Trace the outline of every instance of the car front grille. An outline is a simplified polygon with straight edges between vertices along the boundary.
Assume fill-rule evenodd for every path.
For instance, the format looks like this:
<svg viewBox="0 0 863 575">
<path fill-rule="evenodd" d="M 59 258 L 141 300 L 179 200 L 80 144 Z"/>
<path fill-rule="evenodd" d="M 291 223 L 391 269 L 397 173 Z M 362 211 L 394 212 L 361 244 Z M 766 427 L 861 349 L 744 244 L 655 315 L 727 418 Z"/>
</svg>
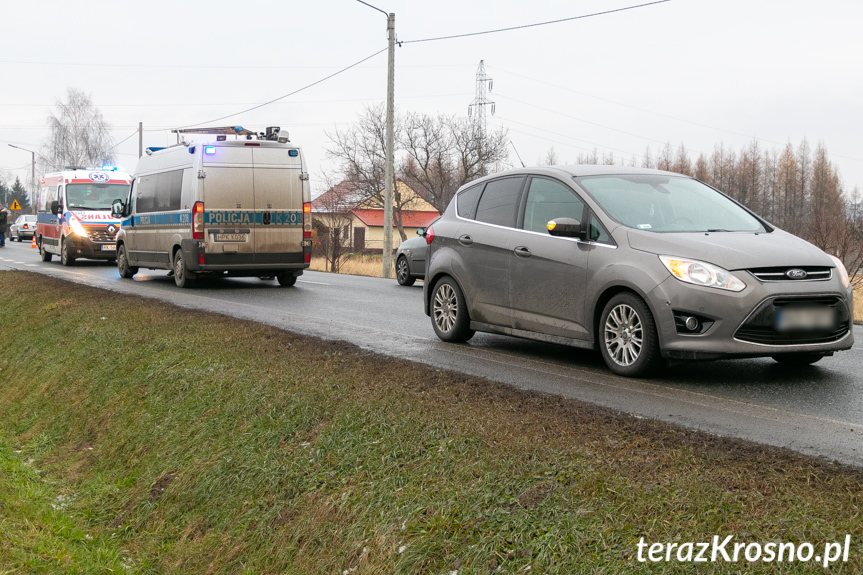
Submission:
<svg viewBox="0 0 863 575">
<path fill-rule="evenodd" d="M 797 267 L 769 267 L 748 269 L 748 271 L 758 279 L 763 282 L 794 281 L 820 281 L 829 280 L 832 276 L 832 268 L 823 266 L 801 266 Z M 792 270 L 797 273 L 787 274 Z M 804 274 L 799 273 L 801 271 L 806 273 Z M 796 275 L 801 277 L 792 277 Z"/>
<path fill-rule="evenodd" d="M 762 303 L 738 329 L 733 337 L 738 340 L 756 344 L 781 346 L 790 345 L 807 345 L 831 343 L 842 339 L 851 330 L 851 319 L 848 312 L 848 307 L 841 298 L 834 296 L 824 296 L 822 297 L 785 297 L 768 300 Z M 777 311 L 788 307 L 796 307 L 812 309 L 830 308 L 836 311 L 836 326 L 831 329 L 815 329 L 792 331 L 780 331 L 775 328 Z"/>
<path fill-rule="evenodd" d="M 103 228 L 88 228 L 86 229 L 89 239 L 94 242 L 105 243 L 113 243 L 115 239 L 115 233 L 109 233 L 107 229 Z"/>
</svg>

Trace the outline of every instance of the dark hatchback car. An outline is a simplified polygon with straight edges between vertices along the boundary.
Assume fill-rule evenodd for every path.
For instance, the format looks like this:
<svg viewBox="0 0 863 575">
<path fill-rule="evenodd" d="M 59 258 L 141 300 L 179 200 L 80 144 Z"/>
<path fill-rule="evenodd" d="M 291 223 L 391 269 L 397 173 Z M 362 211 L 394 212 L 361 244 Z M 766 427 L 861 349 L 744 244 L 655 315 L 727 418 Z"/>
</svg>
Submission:
<svg viewBox="0 0 863 575">
<path fill-rule="evenodd" d="M 418 237 L 409 238 L 400 244 L 395 253 L 395 260 L 396 278 L 398 283 L 403 286 L 412 286 L 417 279 L 423 280 L 425 276 L 426 262 L 426 258 L 428 247 L 425 237 L 425 228 L 419 227 L 416 232 Z"/>
<path fill-rule="evenodd" d="M 628 376 L 649 375 L 667 359 L 709 359 L 768 356 L 783 364 L 806 365 L 852 346 L 852 292 L 848 275 L 841 261 L 798 238 L 776 228 L 725 195 L 688 176 L 663 171 L 609 166 L 569 166 L 511 170 L 463 185 L 440 219 L 425 232 L 429 250 L 423 303 L 436 333 L 443 341 L 464 342 L 479 330 L 599 350 L 606 364 L 615 373 Z"/>
</svg>

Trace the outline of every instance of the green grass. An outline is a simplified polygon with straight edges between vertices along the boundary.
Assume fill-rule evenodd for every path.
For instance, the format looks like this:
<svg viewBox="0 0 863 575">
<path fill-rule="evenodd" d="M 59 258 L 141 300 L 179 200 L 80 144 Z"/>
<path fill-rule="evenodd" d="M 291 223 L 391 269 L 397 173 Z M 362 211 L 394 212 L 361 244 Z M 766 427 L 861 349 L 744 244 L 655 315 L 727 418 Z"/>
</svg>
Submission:
<svg viewBox="0 0 863 575">
<path fill-rule="evenodd" d="M 478 379 L 362 352 L 347 343 L 318 341 L 256 324 L 111 293 L 23 272 L 2 272 L 0 286 L 0 573 L 431 573 L 689 573 L 696 569 L 709 573 L 809 573 L 823 568 L 810 564 L 718 564 L 638 563 L 636 542 L 704 541 L 733 534 L 736 542 L 807 541 L 817 546 L 853 535 L 849 563 L 830 566 L 833 574 L 863 571 L 863 474 L 859 471 L 736 440 L 718 438 L 568 400 L 528 393 Z"/>
</svg>

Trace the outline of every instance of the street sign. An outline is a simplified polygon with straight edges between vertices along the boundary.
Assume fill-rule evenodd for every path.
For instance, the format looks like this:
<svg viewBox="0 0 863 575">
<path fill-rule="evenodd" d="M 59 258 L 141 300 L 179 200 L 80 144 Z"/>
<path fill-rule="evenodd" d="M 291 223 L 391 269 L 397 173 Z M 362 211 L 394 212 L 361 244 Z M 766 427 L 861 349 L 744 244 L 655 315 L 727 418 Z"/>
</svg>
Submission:
<svg viewBox="0 0 863 575">
<path fill-rule="evenodd" d="M 10 207 L 11 210 L 21 210 L 21 207 L 17 200 L 13 200 L 13 201 Z"/>
</svg>

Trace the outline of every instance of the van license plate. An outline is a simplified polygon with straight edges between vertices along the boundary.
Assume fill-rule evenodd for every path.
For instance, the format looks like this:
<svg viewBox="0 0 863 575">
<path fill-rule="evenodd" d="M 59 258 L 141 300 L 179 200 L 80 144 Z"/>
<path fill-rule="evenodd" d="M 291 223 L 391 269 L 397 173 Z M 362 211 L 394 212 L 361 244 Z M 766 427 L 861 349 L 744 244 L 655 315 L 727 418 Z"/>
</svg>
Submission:
<svg viewBox="0 0 863 575">
<path fill-rule="evenodd" d="M 824 330 L 835 329 L 836 323 L 836 314 L 834 308 L 807 308 L 790 308 L 778 310 L 775 317 L 775 323 L 777 331 L 816 330 Z"/>
<path fill-rule="evenodd" d="M 116 251 L 116 246 L 114 245 L 102 245 L 100 249 L 103 251 Z"/>
<path fill-rule="evenodd" d="M 213 235 L 216 242 L 243 242 L 247 241 L 247 234 L 238 234 L 218 233 Z"/>
</svg>

